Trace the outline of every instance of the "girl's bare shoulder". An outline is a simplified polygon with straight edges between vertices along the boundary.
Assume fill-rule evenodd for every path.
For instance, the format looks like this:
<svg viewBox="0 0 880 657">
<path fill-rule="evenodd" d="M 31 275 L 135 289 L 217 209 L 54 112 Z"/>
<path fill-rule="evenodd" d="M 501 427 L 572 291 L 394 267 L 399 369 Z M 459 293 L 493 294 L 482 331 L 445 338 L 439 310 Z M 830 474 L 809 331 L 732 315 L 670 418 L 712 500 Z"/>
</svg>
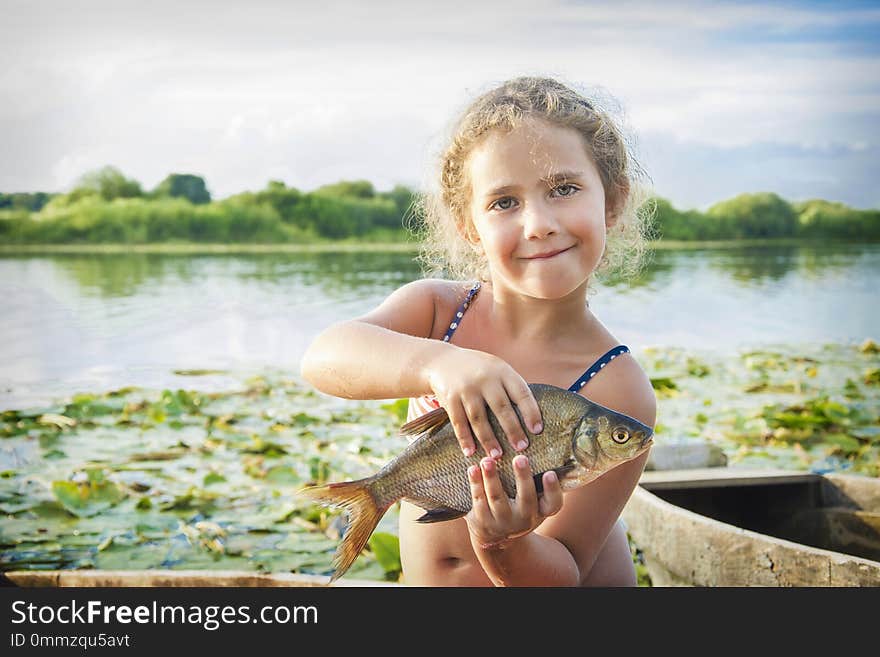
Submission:
<svg viewBox="0 0 880 657">
<path fill-rule="evenodd" d="M 601 375 L 595 377 L 586 388 L 584 392 L 591 400 L 634 418 L 649 426 L 654 426 L 656 419 L 656 397 L 650 379 L 632 352 L 619 355 L 603 369 Z"/>
<path fill-rule="evenodd" d="M 392 330 L 422 337 L 435 337 L 436 330 L 452 315 L 470 287 L 466 282 L 429 278 L 412 281 L 396 289 L 377 307 L 357 319 Z"/>
</svg>

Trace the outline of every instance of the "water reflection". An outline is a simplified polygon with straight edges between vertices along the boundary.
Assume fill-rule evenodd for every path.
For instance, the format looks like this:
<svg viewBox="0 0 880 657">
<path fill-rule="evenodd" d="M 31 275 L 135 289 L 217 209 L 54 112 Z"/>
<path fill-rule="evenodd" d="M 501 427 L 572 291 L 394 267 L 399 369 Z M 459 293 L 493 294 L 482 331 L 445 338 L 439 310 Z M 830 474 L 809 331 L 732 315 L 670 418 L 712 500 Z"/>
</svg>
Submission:
<svg viewBox="0 0 880 657">
<path fill-rule="evenodd" d="M 194 284 L 212 275 L 271 286 L 286 287 L 290 285 L 317 286 L 330 294 L 346 296 L 353 290 L 370 293 L 387 287 L 387 283 L 411 280 L 419 276 L 419 269 L 412 253 L 312 253 L 211 255 L 119 254 L 42 256 L 24 260 L 51 263 L 78 284 L 83 295 L 111 298 L 132 296 L 159 283 Z"/>
<path fill-rule="evenodd" d="M 0 396 L 19 393 L 24 385 L 33 391 L 54 390 L 53 386 L 86 388 L 133 384 L 180 385 L 167 379 L 174 369 L 276 367 L 295 370 L 307 344 L 318 332 L 335 321 L 364 313 L 402 284 L 421 276 L 413 253 L 292 253 L 183 256 L 150 254 L 0 257 L 0 291 L 6 303 L 0 329 Z M 880 273 L 880 245 L 826 245 L 655 251 L 641 276 L 634 281 L 611 280 L 599 285 L 591 304 L 621 341 L 637 345 L 692 346 L 723 350 L 768 343 L 839 342 L 876 338 L 880 320 L 873 283 Z"/>
</svg>

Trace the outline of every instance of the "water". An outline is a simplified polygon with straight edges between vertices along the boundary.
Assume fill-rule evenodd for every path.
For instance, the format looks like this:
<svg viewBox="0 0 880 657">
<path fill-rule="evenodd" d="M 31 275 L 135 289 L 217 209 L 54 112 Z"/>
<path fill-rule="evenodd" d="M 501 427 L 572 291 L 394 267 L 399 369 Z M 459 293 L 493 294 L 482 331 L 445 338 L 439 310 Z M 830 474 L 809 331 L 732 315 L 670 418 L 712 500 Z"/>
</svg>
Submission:
<svg viewBox="0 0 880 657">
<path fill-rule="evenodd" d="M 412 255 L 399 253 L 286 254 L 186 256 L 174 255 L 34 255 L 0 258 L 0 293 L 4 301 L 0 332 L 0 409 L 39 405 L 78 391 L 102 391 L 126 386 L 223 388 L 244 373 L 268 369 L 298 374 L 300 357 L 310 340 L 330 323 L 368 311 L 400 285 L 421 275 Z M 650 266 L 637 281 L 600 286 L 590 302 L 595 312 L 620 340 L 636 350 L 649 346 L 675 346 L 723 353 L 769 345 L 856 342 L 880 336 L 875 286 L 880 274 L 880 245 L 800 246 L 657 251 Z M 198 377 L 174 371 L 205 369 L 227 372 Z"/>
</svg>

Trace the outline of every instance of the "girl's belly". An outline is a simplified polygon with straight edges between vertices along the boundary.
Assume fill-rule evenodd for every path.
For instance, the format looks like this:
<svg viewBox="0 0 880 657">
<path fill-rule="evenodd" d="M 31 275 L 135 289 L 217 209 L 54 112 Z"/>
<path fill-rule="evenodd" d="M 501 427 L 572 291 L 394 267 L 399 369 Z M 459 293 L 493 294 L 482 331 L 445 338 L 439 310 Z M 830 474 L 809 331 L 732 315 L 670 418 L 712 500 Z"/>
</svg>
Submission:
<svg viewBox="0 0 880 657">
<path fill-rule="evenodd" d="M 419 507 L 402 500 L 399 519 L 399 531 L 404 584 L 415 586 L 493 586 L 480 565 L 471 545 L 466 521 L 462 519 L 426 524 L 415 522 L 425 511 Z"/>
</svg>

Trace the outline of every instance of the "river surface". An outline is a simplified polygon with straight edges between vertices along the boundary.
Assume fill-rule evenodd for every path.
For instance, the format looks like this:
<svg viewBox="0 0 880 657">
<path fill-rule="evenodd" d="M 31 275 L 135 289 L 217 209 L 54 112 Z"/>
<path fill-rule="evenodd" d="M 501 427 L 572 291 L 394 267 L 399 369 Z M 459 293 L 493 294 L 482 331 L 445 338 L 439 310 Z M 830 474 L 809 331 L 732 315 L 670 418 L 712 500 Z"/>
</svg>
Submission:
<svg viewBox="0 0 880 657">
<path fill-rule="evenodd" d="M 103 391 L 131 385 L 158 388 L 220 389 L 246 374 L 270 370 L 298 375 L 300 358 L 311 339 L 330 323 L 368 311 L 399 285 L 421 276 L 411 253 L 298 253 L 235 255 L 29 255 L 0 257 L 0 293 L 4 302 L 0 322 L 0 409 L 39 405 L 79 391 Z M 771 346 L 861 342 L 868 338 L 880 339 L 880 305 L 877 284 L 880 279 L 880 245 L 819 245 L 656 250 L 639 280 L 599 286 L 590 301 L 595 313 L 635 354 L 647 347 L 677 347 L 721 353 Z M 217 373 L 195 375 L 191 370 L 213 370 Z"/>
</svg>

